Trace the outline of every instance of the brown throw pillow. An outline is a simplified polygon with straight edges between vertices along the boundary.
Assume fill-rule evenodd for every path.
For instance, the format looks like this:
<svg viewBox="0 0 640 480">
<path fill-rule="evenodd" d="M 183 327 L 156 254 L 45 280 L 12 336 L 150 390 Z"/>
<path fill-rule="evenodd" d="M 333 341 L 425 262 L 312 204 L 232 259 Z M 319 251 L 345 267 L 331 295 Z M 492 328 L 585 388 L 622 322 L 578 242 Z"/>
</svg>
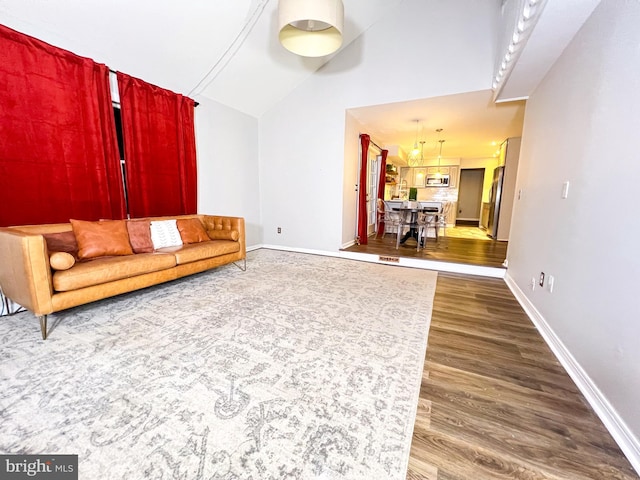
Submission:
<svg viewBox="0 0 640 480">
<path fill-rule="evenodd" d="M 49 252 L 65 252 L 69 253 L 77 259 L 78 257 L 78 245 L 73 231 L 68 231 L 64 232 L 43 234 Z"/>
<path fill-rule="evenodd" d="M 130 244 L 126 225 L 124 220 L 108 220 L 95 222 L 76 220 L 70 220 L 78 244 L 79 250 L 78 255 L 80 259 L 85 259 L 103 256 L 122 255 L 131 255 L 133 252 Z"/>
<path fill-rule="evenodd" d="M 188 219 L 178 219 L 176 223 L 182 239 L 183 243 L 187 244 L 192 243 L 197 243 L 210 240 L 210 239 L 201 222 L 198 218 L 192 218 Z"/>
<path fill-rule="evenodd" d="M 67 270 L 71 268 L 75 263 L 75 257 L 69 253 L 65 252 L 54 252 L 50 254 L 50 265 L 52 269 L 57 270 Z"/>
<path fill-rule="evenodd" d="M 130 242 L 133 252 L 138 253 L 149 253 L 155 251 L 151 237 L 150 220 L 146 219 L 131 219 L 126 222 Z"/>
<path fill-rule="evenodd" d="M 210 230 L 207 232 L 210 239 L 215 240 L 228 240 L 237 241 L 239 238 L 239 232 L 236 230 Z"/>
</svg>

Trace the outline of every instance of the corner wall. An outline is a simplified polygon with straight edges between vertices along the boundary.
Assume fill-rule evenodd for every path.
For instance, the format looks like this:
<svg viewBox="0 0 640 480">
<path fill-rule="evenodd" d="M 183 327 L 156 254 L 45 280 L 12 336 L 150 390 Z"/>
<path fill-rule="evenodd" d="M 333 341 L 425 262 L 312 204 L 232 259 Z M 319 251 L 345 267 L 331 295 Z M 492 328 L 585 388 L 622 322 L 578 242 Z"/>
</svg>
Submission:
<svg viewBox="0 0 640 480">
<path fill-rule="evenodd" d="M 542 331 L 570 365 L 574 361 L 573 378 L 581 377 L 590 392 L 592 404 L 636 468 L 640 468 L 640 348 L 640 305 L 638 298 L 640 220 L 637 213 L 640 166 L 637 141 L 640 122 L 640 29 L 640 3 L 603 0 L 527 102 L 517 186 L 523 193 L 521 200 L 515 202 L 508 256 L 508 280 L 539 318 Z M 548 277 L 545 287 L 530 288 L 531 277 L 537 278 L 541 270 Z M 564 181 L 570 182 L 568 199 L 560 198 Z M 555 278 L 553 293 L 548 290 L 549 274 Z"/>
<path fill-rule="evenodd" d="M 195 111 L 196 142 L 198 166 L 198 213 L 245 217 L 247 247 L 251 247 L 262 243 L 262 229 L 260 219 L 260 201 L 258 153 L 258 123 L 257 119 L 204 97 L 196 98 L 200 104 Z"/>
</svg>

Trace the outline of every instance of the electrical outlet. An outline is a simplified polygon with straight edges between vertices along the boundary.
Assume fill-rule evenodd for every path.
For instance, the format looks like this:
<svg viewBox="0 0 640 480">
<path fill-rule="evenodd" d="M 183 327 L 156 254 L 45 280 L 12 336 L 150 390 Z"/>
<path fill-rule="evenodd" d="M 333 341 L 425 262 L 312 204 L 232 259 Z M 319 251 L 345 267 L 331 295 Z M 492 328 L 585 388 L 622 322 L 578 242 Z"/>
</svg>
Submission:
<svg viewBox="0 0 640 480">
<path fill-rule="evenodd" d="M 533 292 L 534 290 L 537 282 L 535 277 L 533 277 L 531 278 L 530 287 Z"/>
<path fill-rule="evenodd" d="M 569 181 L 567 181 L 563 183 L 562 189 L 561 198 L 564 199 L 568 198 L 569 186 Z"/>
<path fill-rule="evenodd" d="M 545 274 L 544 272 L 540 272 L 539 279 L 538 283 L 540 287 L 542 287 L 544 286 Z"/>
<path fill-rule="evenodd" d="M 555 280 L 553 276 L 551 275 L 548 276 L 547 284 L 547 288 L 550 294 L 551 293 L 553 292 L 554 282 Z"/>
<path fill-rule="evenodd" d="M 281 227 L 277 227 L 277 233 L 280 234 L 282 233 L 282 231 Z"/>
</svg>

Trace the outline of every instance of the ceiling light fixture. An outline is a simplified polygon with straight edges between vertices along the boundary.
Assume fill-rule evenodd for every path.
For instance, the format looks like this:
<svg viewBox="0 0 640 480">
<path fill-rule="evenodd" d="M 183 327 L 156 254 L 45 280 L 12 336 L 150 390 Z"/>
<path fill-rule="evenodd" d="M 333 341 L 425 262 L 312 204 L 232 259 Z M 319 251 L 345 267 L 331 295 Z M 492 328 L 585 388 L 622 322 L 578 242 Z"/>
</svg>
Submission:
<svg viewBox="0 0 640 480">
<path fill-rule="evenodd" d="M 298 55 L 309 57 L 319 57 L 328 55 L 339 49 L 342 44 L 342 34 L 344 23 L 344 9 L 342 0 L 279 0 L 278 19 L 280 42 L 286 49 Z"/>
<path fill-rule="evenodd" d="M 419 124 L 420 120 L 415 120 L 416 124 L 416 134 L 413 148 L 411 152 L 409 153 L 407 161 L 408 165 L 412 167 L 422 165 L 423 161 L 423 157 L 422 152 L 425 141 L 420 141 L 421 146 L 422 147 L 418 148 L 418 134 Z"/>
<path fill-rule="evenodd" d="M 438 170 L 436 174 L 436 178 L 440 178 L 441 174 L 440 168 L 441 168 L 442 149 L 443 143 L 446 141 L 442 139 L 439 139 L 440 146 L 438 158 Z M 443 130 L 444 129 L 440 128 L 435 131 L 440 135 Z"/>
</svg>

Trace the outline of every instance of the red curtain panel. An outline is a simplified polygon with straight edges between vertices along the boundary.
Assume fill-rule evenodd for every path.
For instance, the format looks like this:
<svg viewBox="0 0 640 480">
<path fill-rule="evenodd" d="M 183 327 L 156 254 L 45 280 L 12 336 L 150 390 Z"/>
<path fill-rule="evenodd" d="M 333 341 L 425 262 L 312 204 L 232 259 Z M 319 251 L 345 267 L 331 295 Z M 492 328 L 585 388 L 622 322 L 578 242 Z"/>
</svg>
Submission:
<svg viewBox="0 0 640 480">
<path fill-rule="evenodd" d="M 88 220 L 124 218 L 126 212 L 113 114 L 108 79 L 108 68 L 89 59 L 81 57 L 0 25 L 0 226 L 65 222 L 72 218 Z"/>
<path fill-rule="evenodd" d="M 367 203 L 367 173 L 368 153 L 370 142 L 370 136 L 366 134 L 360 134 L 361 152 L 361 161 L 358 191 L 358 219 L 357 234 L 360 244 L 364 245 L 368 244 L 368 226 Z"/>
<path fill-rule="evenodd" d="M 381 152 L 381 159 L 380 168 L 379 181 L 377 193 L 377 198 L 384 200 L 384 196 L 386 183 L 386 162 L 388 154 L 388 150 L 383 149 Z"/>
<path fill-rule="evenodd" d="M 121 105 L 129 211 L 131 217 L 191 214 L 197 212 L 197 184 L 196 155 L 194 125 L 194 101 L 189 98 L 158 87 L 128 75 L 118 72 L 117 76 Z"/>
<path fill-rule="evenodd" d="M 381 157 L 379 179 L 377 194 L 378 199 L 384 200 L 385 189 L 386 183 L 386 162 L 388 154 L 388 150 L 384 149 L 381 152 Z M 379 218 L 378 235 L 379 235 L 381 231 L 384 236 L 385 226 L 384 218 Z"/>
</svg>

